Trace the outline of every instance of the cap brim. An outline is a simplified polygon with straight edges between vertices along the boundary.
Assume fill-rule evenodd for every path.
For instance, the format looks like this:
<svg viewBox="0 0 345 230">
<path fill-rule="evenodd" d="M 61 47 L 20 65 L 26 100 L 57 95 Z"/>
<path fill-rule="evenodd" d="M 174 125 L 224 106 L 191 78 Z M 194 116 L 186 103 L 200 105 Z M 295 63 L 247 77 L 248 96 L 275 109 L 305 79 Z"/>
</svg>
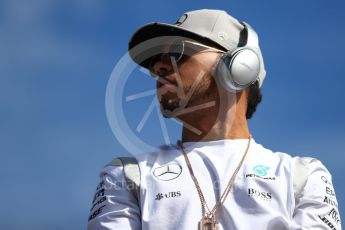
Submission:
<svg viewBox="0 0 345 230">
<path fill-rule="evenodd" d="M 128 48 L 129 54 L 133 61 L 142 66 L 148 69 L 152 56 L 147 49 L 152 49 L 151 53 L 156 54 L 163 48 L 163 44 L 168 38 L 173 36 L 191 38 L 191 39 L 208 41 L 210 43 L 214 44 L 215 47 L 223 48 L 213 41 L 206 37 L 203 37 L 186 29 L 180 27 L 176 25 L 167 24 L 163 23 L 158 23 L 156 22 L 145 25 L 135 32 L 130 40 Z M 154 47 L 153 48 L 151 43 L 149 46 L 146 42 L 150 40 L 156 38 L 162 38 L 152 42 Z M 141 44 L 145 47 L 140 47 Z"/>
</svg>

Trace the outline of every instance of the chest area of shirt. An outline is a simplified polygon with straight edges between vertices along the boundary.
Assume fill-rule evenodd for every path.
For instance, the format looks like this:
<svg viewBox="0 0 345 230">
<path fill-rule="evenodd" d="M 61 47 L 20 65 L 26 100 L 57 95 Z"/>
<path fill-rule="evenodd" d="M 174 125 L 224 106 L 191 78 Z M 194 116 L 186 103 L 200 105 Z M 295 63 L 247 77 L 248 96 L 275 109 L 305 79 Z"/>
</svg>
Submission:
<svg viewBox="0 0 345 230">
<path fill-rule="evenodd" d="M 219 172 L 215 169 L 202 167 L 197 167 L 194 171 L 194 176 L 200 189 L 198 190 L 190 170 L 183 162 L 176 161 L 166 164 L 153 167 L 150 172 L 145 176 L 145 196 L 147 201 L 153 206 L 162 206 L 183 207 L 193 205 L 200 206 L 200 191 L 210 205 L 211 206 L 219 200 L 229 183 L 231 177 L 234 170 L 230 168 L 227 172 Z M 289 199 L 288 194 L 290 187 L 289 178 L 274 165 L 268 164 L 264 162 L 257 161 L 250 163 L 244 164 L 239 171 L 233 183 L 229 194 L 224 205 L 234 205 L 244 208 L 255 208 L 262 211 L 285 206 Z"/>
</svg>

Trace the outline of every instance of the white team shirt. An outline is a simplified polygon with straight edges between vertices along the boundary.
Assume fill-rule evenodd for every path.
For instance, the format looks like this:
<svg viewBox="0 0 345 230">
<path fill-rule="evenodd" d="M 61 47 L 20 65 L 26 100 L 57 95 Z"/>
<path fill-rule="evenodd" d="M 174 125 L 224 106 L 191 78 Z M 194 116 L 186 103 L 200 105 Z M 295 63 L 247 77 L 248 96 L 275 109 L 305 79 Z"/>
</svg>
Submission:
<svg viewBox="0 0 345 230">
<path fill-rule="evenodd" d="M 320 161 L 314 160 L 308 166 L 308 178 L 305 186 L 298 198 L 294 197 L 293 182 L 295 158 L 283 153 L 274 153 L 252 140 L 247 156 L 236 178 L 232 189 L 223 205 L 216 213 L 216 219 L 219 223 L 219 229 L 238 229 L 243 230 L 258 229 L 341 229 L 341 225 L 337 202 L 330 174 Z M 132 193 L 128 191 L 122 166 L 106 166 L 100 174 L 101 182 L 97 188 L 89 218 L 88 230 L 122 229 L 141 229 L 145 230 L 162 229 L 196 230 L 202 216 L 200 199 L 181 150 L 175 145 L 161 147 L 159 152 L 137 156 L 141 175 L 140 184 L 140 199 L 138 203 Z M 220 197 L 245 152 L 248 140 L 244 139 L 224 140 L 206 142 L 184 143 L 185 149 L 208 206 L 211 210 Z"/>
</svg>

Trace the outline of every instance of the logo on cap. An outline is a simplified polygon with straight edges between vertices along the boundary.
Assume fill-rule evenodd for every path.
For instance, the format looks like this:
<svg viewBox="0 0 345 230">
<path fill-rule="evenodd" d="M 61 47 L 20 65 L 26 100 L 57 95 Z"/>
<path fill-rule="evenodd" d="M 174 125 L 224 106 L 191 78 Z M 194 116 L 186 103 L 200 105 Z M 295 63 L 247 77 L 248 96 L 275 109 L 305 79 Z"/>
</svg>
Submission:
<svg viewBox="0 0 345 230">
<path fill-rule="evenodd" d="M 229 37 L 227 33 L 223 31 L 220 31 L 218 34 L 218 38 L 221 40 L 228 40 Z"/>
</svg>

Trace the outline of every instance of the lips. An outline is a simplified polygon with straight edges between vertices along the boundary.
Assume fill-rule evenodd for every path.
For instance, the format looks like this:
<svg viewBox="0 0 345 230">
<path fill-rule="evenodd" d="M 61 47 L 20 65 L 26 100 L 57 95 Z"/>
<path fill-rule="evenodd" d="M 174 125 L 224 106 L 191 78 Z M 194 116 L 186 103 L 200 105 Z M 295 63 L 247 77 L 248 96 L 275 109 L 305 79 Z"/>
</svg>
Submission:
<svg viewBox="0 0 345 230">
<path fill-rule="evenodd" d="M 177 87 L 177 83 L 176 80 L 172 79 L 173 78 L 163 77 L 165 78 L 161 77 L 159 79 L 158 77 L 157 84 L 157 88 L 159 88 L 163 86 L 172 87 Z"/>
</svg>

